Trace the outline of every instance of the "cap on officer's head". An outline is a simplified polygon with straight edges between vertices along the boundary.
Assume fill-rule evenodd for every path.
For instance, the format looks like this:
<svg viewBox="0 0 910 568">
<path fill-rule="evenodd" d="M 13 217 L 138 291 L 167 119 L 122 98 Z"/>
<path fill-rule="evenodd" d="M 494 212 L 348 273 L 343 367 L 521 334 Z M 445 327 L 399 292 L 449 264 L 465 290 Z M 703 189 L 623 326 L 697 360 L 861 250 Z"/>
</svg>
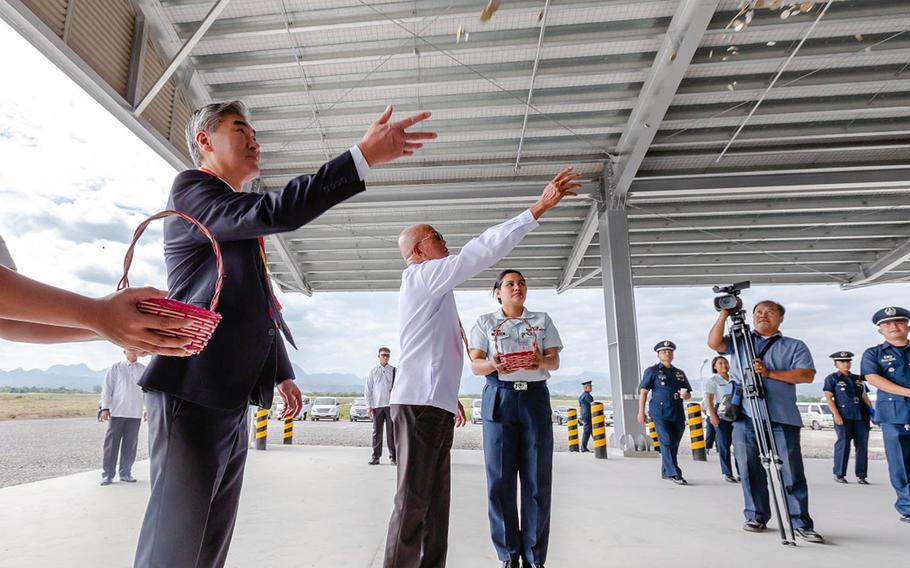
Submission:
<svg viewBox="0 0 910 568">
<path fill-rule="evenodd" d="M 592 385 L 592 381 L 588 380 L 581 383 L 582 386 L 590 386 Z"/>
<path fill-rule="evenodd" d="M 675 343 L 668 340 L 664 340 L 655 345 L 654 350 L 656 352 L 663 350 L 668 350 L 675 351 L 676 347 Z"/>
<path fill-rule="evenodd" d="M 854 356 L 853 352 L 844 351 L 840 351 L 834 353 L 829 356 L 831 358 L 835 361 L 851 361 Z"/>
<path fill-rule="evenodd" d="M 879 310 L 873 315 L 872 320 L 874 325 L 878 325 L 890 321 L 902 320 L 906 321 L 910 320 L 910 310 L 900 307 L 886 307 Z"/>
</svg>

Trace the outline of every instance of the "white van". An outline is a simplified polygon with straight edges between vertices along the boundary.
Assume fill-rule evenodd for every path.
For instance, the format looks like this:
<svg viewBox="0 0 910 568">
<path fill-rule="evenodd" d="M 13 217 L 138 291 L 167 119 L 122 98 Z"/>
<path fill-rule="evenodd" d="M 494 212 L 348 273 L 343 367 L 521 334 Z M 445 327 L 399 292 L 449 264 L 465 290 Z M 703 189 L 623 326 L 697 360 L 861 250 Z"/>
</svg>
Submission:
<svg viewBox="0 0 910 568">
<path fill-rule="evenodd" d="M 833 414 L 826 403 L 806 403 L 802 402 L 797 403 L 802 419 L 803 427 L 809 427 L 815 430 L 820 430 L 824 428 L 834 428 Z"/>
</svg>

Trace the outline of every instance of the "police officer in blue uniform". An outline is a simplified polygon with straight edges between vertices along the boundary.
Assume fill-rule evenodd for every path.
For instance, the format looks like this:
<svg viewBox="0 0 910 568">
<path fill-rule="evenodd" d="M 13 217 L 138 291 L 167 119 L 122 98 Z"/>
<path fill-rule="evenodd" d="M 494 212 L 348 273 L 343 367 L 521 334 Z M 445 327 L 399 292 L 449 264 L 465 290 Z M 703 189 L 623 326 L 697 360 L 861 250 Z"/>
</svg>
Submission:
<svg viewBox="0 0 910 568">
<path fill-rule="evenodd" d="M 676 346 L 672 341 L 666 340 L 656 344 L 654 348 L 661 362 L 648 368 L 644 372 L 640 387 L 640 395 L 638 420 L 641 425 L 645 424 L 645 401 L 650 393 L 649 413 L 654 425 L 660 444 L 662 478 L 671 480 L 680 485 L 687 485 L 678 464 L 678 451 L 680 442 L 685 432 L 686 414 L 683 401 L 691 398 L 691 386 L 684 372 L 672 365 Z"/>
<path fill-rule="evenodd" d="M 862 358 L 861 372 L 869 383 L 878 389 L 875 407 L 875 418 L 882 430 L 890 480 L 897 494 L 896 508 L 902 521 L 910 524 L 910 341 L 908 337 L 908 322 L 910 318 L 910 310 L 892 306 L 883 308 L 874 314 L 872 320 L 885 340 L 882 344 L 867 349 Z"/>
<path fill-rule="evenodd" d="M 856 448 L 855 469 L 858 484 L 867 485 L 868 444 L 870 428 L 870 423 L 868 390 L 862 377 L 851 372 L 853 353 L 846 351 L 840 351 L 829 356 L 834 360 L 837 371 L 825 377 L 823 389 L 828 405 L 832 412 L 837 436 L 834 459 L 834 480 L 839 483 L 847 483 L 846 475 L 850 454 L 851 441 Z"/>
<path fill-rule="evenodd" d="M 482 404 L 484 455 L 488 490 L 488 514 L 493 545 L 504 568 L 518 568 L 520 561 L 524 568 L 544 568 L 548 549 L 552 484 L 553 438 L 552 413 L 547 382 L 551 371 L 558 369 L 562 343 L 556 327 L 546 312 L 530 312 L 524 306 L 528 286 L 521 273 L 515 270 L 504 270 L 494 284 L 494 294 L 503 309 L 480 316 L 471 331 L 469 344 L 472 369 L 475 375 L 486 375 Z M 531 366 L 516 370 L 510 369 L 497 353 L 524 351 L 524 345 L 531 347 L 535 334 L 537 343 L 536 360 Z M 520 345 L 521 349 L 509 349 L 508 345 Z"/>
<path fill-rule="evenodd" d="M 588 442 L 592 435 L 592 423 L 591 406 L 594 401 L 594 398 L 591 393 L 592 389 L 592 381 L 585 381 L 581 383 L 583 388 L 583 392 L 578 399 L 580 411 L 579 421 L 582 423 L 583 431 L 580 446 L 580 452 L 591 452 L 588 448 Z"/>
</svg>

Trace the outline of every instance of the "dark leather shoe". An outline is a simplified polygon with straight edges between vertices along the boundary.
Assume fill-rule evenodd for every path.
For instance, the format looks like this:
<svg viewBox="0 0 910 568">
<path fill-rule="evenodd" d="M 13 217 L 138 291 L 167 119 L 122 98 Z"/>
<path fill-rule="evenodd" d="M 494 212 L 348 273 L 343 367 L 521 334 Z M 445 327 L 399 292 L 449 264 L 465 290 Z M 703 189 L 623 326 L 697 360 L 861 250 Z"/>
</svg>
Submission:
<svg viewBox="0 0 910 568">
<path fill-rule="evenodd" d="M 511 560 L 503 561 L 501 568 L 520 568 L 519 560 L 515 559 L 517 560 Z"/>
<path fill-rule="evenodd" d="M 679 485 L 688 485 L 688 483 L 681 475 L 677 475 L 677 476 L 671 478 L 675 484 Z"/>
<path fill-rule="evenodd" d="M 766 523 L 762 523 L 758 521 L 754 520 L 747 520 L 743 526 L 743 530 L 750 532 L 763 532 L 767 529 Z"/>
<path fill-rule="evenodd" d="M 906 523 L 910 523 L 910 514 L 906 515 L 902 515 L 899 520 Z"/>
<path fill-rule="evenodd" d="M 380 459 L 378 458 L 372 458 L 368 463 L 368 465 L 376 465 L 380 464 Z"/>
<path fill-rule="evenodd" d="M 545 568 L 543 563 L 534 563 L 534 564 L 526 562 L 522 562 L 522 568 Z"/>
<path fill-rule="evenodd" d="M 138 481 L 130 475 L 126 475 L 128 476 L 120 476 L 120 481 L 130 483 L 134 483 Z"/>
<path fill-rule="evenodd" d="M 738 482 L 737 478 L 731 475 L 724 475 L 724 480 L 729 483 L 736 483 Z"/>
<path fill-rule="evenodd" d="M 103 477 L 100 484 L 102 486 L 106 486 L 112 484 L 113 480 L 109 477 Z"/>
<path fill-rule="evenodd" d="M 848 482 L 846 478 L 841 476 L 835 476 L 833 480 L 837 483 L 843 484 L 847 484 Z"/>
<path fill-rule="evenodd" d="M 796 536 L 808 542 L 817 543 L 825 543 L 824 538 L 818 533 L 812 529 L 802 528 L 796 528 L 795 531 Z"/>
<path fill-rule="evenodd" d="M 860 485 L 870 485 L 866 478 L 858 478 L 857 483 Z"/>
</svg>

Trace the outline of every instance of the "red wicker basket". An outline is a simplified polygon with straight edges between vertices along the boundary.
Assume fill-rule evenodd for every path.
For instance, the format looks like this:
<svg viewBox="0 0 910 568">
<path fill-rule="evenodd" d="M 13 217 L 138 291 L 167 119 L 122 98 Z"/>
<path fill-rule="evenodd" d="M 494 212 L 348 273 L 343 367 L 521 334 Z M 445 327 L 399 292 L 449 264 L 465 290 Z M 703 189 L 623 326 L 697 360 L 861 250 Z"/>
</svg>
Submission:
<svg viewBox="0 0 910 568">
<path fill-rule="evenodd" d="M 138 310 L 147 314 L 169 317 L 186 318 L 193 320 L 192 324 L 181 330 L 170 332 L 161 331 L 160 333 L 174 337 L 182 337 L 190 340 L 186 348 L 196 353 L 201 352 L 214 332 L 222 317 L 217 311 L 221 291 L 223 286 L 224 274 L 223 262 L 219 244 L 210 231 L 192 216 L 179 211 L 167 210 L 151 216 L 138 226 L 125 256 L 123 277 L 118 285 L 118 290 L 129 287 L 128 272 L 132 262 L 135 246 L 146 228 L 152 221 L 172 216 L 177 216 L 196 226 L 211 242 L 216 261 L 217 276 L 214 293 L 209 309 L 203 308 L 168 298 L 154 298 L 137 303 Z"/>
<path fill-rule="evenodd" d="M 529 321 L 523 318 L 515 317 L 509 317 L 502 320 L 497 326 L 494 331 L 494 348 L 501 361 L 506 365 L 506 369 L 511 372 L 531 367 L 535 361 L 535 352 L 538 351 L 538 347 L 536 331 Z M 502 353 L 499 343 L 499 332 L 503 325 L 510 320 L 516 320 L 524 323 L 529 331 L 529 334 L 532 339 L 531 345 L 533 349 L 506 353 Z"/>
</svg>

